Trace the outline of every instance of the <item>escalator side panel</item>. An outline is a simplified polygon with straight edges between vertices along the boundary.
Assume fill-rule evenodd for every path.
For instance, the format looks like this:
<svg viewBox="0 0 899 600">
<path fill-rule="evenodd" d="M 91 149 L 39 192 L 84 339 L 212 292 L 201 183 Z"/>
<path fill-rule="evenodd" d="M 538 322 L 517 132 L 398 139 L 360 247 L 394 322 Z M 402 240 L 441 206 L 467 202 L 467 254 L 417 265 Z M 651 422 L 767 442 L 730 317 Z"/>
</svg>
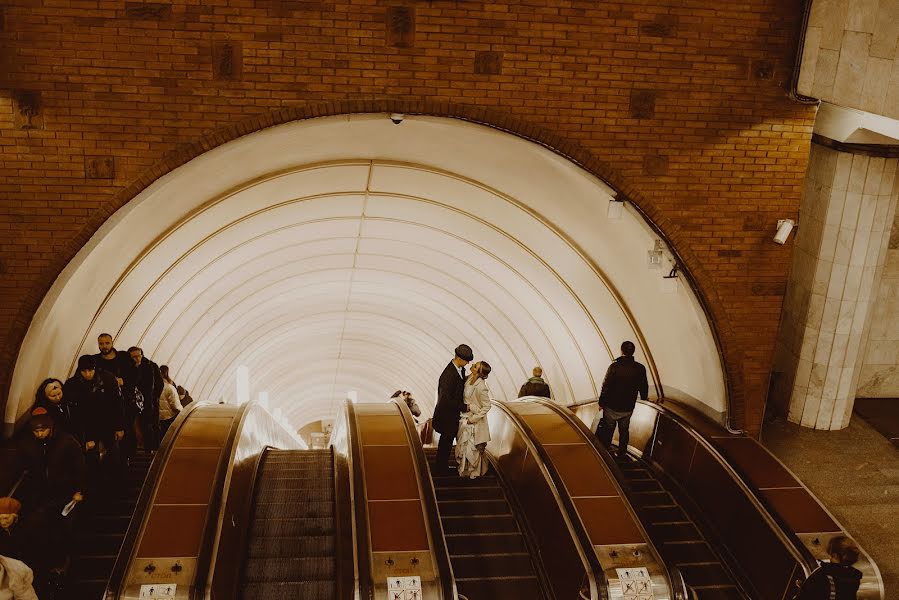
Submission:
<svg viewBox="0 0 899 600">
<path fill-rule="evenodd" d="M 549 593 L 558 599 L 577 598 L 588 573 L 586 551 L 571 532 L 571 524 L 567 521 L 560 507 L 556 492 L 546 479 L 522 432 L 516 425 L 512 417 L 500 406 L 495 406 L 488 414 L 491 436 L 487 448 L 503 480 L 517 500 L 520 511 L 519 517 L 526 523 L 526 528 L 533 536 L 532 544 L 540 550 L 537 557 L 546 575 L 546 583 Z"/>
<path fill-rule="evenodd" d="M 359 442 L 359 464 L 353 464 L 354 469 L 362 471 L 361 489 L 354 490 L 355 502 L 364 504 L 365 527 L 367 539 L 358 538 L 360 554 L 366 554 L 371 566 L 370 580 L 376 597 L 386 597 L 388 581 L 396 577 L 419 576 L 421 586 L 421 597 L 450 599 L 445 595 L 439 567 L 436 543 L 441 533 L 430 524 L 424 488 L 404 414 L 396 403 L 347 404 L 351 425 L 355 427 L 355 435 Z"/>
<path fill-rule="evenodd" d="M 136 511 L 142 518 L 133 520 L 118 557 L 107 591 L 107 598 L 138 599 L 143 584 L 173 584 L 186 591 L 205 578 L 205 571 L 199 566 L 215 529 L 211 516 L 216 514 L 220 497 L 215 482 L 204 491 L 193 485 L 184 485 L 181 491 L 177 489 L 180 483 L 189 482 L 192 478 L 218 482 L 226 464 L 227 452 L 233 441 L 237 423 L 245 408 L 196 402 L 189 405 L 172 425 L 152 465 L 148 479 L 154 485 L 145 485 L 141 493 Z M 214 459 L 204 462 L 199 466 L 187 459 L 191 449 L 214 455 Z"/>
<path fill-rule="evenodd" d="M 236 598 L 241 567 L 247 542 L 248 526 L 253 506 L 253 491 L 262 455 L 266 447 L 296 448 L 298 443 L 261 405 L 249 403 L 241 416 L 234 442 L 229 449 L 228 469 L 222 484 L 224 498 L 217 516 L 217 530 L 211 545 L 211 561 L 208 568 L 207 580 L 202 583 L 217 600 L 226 600 Z"/>
</svg>

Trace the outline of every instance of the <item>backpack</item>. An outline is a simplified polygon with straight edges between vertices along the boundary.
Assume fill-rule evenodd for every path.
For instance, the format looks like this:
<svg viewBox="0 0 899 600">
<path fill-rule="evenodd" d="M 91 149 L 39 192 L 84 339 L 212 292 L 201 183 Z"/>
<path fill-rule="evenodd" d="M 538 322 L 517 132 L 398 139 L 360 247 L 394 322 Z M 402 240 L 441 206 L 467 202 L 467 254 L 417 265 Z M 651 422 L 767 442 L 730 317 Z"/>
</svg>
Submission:
<svg viewBox="0 0 899 600">
<path fill-rule="evenodd" d="M 122 394 L 126 407 L 129 406 L 134 408 L 138 414 L 142 413 L 144 409 L 144 399 L 141 391 L 135 385 L 125 385 L 122 389 Z"/>
</svg>

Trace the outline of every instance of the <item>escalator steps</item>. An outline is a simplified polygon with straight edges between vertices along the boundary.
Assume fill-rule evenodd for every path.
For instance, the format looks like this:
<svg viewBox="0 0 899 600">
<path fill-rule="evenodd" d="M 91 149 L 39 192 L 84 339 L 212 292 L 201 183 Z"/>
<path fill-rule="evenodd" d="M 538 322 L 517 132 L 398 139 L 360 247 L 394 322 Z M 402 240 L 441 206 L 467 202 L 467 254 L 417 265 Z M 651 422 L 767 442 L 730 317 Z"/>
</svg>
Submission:
<svg viewBox="0 0 899 600">
<path fill-rule="evenodd" d="M 518 531 L 511 533 L 499 533 L 481 534 L 474 536 L 467 534 L 446 534 L 445 539 L 449 553 L 453 555 L 461 555 L 467 552 L 487 554 L 528 552 L 524 539 Z"/>
<path fill-rule="evenodd" d="M 240 596 L 244 600 L 334 600 L 336 593 L 336 580 L 333 459 L 331 451 L 268 451 L 263 456 L 254 493 L 254 506 Z"/>
<path fill-rule="evenodd" d="M 620 465 L 627 483 L 628 495 L 645 525 L 665 562 L 678 567 L 687 583 L 694 591 L 698 600 L 746 600 L 735 584 L 732 575 L 727 571 L 690 518 L 654 474 L 641 463 L 634 461 Z"/>
<path fill-rule="evenodd" d="M 333 508 L 333 500 L 329 501 L 309 500 L 305 498 L 303 503 L 295 502 L 272 502 L 258 503 L 255 507 L 255 512 L 256 518 L 320 518 L 332 516 Z"/>
<path fill-rule="evenodd" d="M 247 561 L 244 579 L 245 583 L 268 581 L 304 581 L 333 580 L 335 576 L 335 567 L 333 557 L 323 557 L 319 556 L 304 558 L 275 558 L 269 557 L 251 558 Z"/>
<path fill-rule="evenodd" d="M 323 535 L 325 536 L 290 536 L 270 537 L 262 539 L 254 539 L 250 542 L 248 552 L 250 558 L 275 557 L 296 557 L 333 556 L 335 549 L 333 536 Z"/>
<path fill-rule="evenodd" d="M 459 592 L 471 600 L 505 599 L 528 600 L 544 600 L 542 588 L 536 574 L 529 550 L 497 476 L 489 474 L 472 481 L 453 476 L 432 476 L 446 542 Z M 426 450 L 433 471 L 434 452 Z"/>
<path fill-rule="evenodd" d="M 336 587 L 334 581 L 314 581 L 302 582 L 291 581 L 283 582 L 248 583 L 242 587 L 242 600 L 333 600 L 336 595 Z"/>
<path fill-rule="evenodd" d="M 251 537 L 292 536 L 313 536 L 330 535 L 334 533 L 334 518 L 287 518 L 285 519 L 255 519 L 251 527 Z"/>
</svg>

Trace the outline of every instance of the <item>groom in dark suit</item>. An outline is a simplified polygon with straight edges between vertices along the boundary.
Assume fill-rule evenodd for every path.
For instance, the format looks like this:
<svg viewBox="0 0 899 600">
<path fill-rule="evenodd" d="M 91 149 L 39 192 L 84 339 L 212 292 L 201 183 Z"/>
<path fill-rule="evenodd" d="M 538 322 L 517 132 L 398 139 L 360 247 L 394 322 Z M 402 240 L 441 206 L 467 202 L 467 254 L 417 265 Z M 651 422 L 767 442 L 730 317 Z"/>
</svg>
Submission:
<svg viewBox="0 0 899 600">
<path fill-rule="evenodd" d="M 462 344 L 455 349 L 455 356 L 448 364 L 439 378 L 438 395 L 432 423 L 434 430 L 441 434 L 439 439 L 435 467 L 435 475 L 442 475 L 451 473 L 448 464 L 449 458 L 458 429 L 461 412 L 465 410 L 463 398 L 464 384 L 466 376 L 465 367 L 473 358 L 472 350 L 468 345 Z"/>
</svg>

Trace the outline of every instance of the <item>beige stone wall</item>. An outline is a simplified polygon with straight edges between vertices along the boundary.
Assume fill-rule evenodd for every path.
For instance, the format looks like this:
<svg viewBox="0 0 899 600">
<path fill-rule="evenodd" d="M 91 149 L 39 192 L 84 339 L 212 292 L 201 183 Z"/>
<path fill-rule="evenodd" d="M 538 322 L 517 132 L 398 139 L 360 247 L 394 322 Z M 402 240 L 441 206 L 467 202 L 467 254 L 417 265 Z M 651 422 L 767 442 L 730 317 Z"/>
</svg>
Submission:
<svg viewBox="0 0 899 600">
<path fill-rule="evenodd" d="M 857 397 L 899 397 L 899 219 L 894 223 L 873 312 L 867 348 L 859 379 Z"/>
<path fill-rule="evenodd" d="M 799 93 L 832 103 L 894 118 L 899 118 L 899 23 L 899 0 L 813 0 L 803 51 L 798 87 Z"/>
<path fill-rule="evenodd" d="M 774 370 L 784 379 L 777 384 L 783 393 L 789 394 L 788 415 L 790 421 L 819 429 L 840 429 L 848 425 L 859 379 L 868 323 L 876 301 L 878 275 L 882 270 L 895 214 L 897 193 L 896 176 L 897 160 L 845 153 L 814 144 L 811 151 L 805 191 L 801 205 L 790 280 L 784 306 Z"/>
</svg>

